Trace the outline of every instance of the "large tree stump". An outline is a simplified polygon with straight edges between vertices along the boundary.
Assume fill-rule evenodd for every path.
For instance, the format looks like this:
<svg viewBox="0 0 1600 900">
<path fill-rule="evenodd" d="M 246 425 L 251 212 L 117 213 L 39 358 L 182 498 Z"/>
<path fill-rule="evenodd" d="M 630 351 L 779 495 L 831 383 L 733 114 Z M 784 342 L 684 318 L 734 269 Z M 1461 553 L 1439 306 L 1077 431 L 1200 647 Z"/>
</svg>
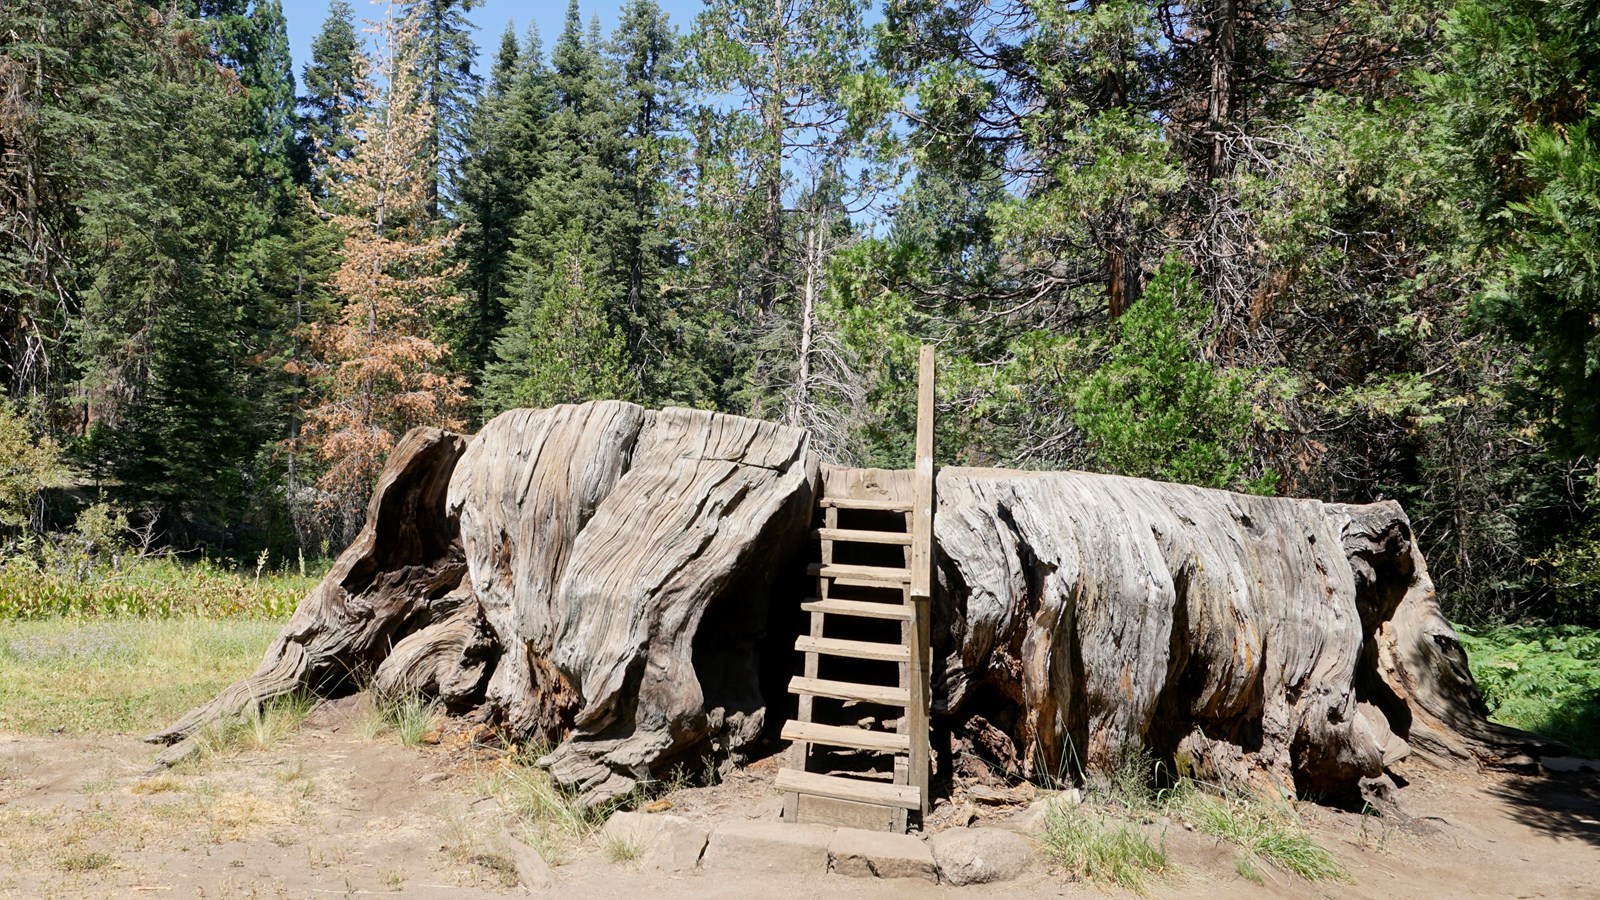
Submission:
<svg viewBox="0 0 1600 900">
<path fill-rule="evenodd" d="M 803 565 L 779 572 L 780 561 L 802 559 L 819 473 L 805 433 L 795 429 L 709 412 L 598 402 L 504 413 L 471 440 L 427 428 L 407 434 L 383 471 L 363 532 L 296 612 L 255 673 L 150 740 L 178 742 L 206 723 L 294 689 L 335 692 L 367 676 L 378 691 L 415 691 L 498 723 L 513 736 L 554 748 L 544 760 L 558 781 L 600 802 L 699 756 L 739 757 L 760 735 L 766 711 L 757 676 L 773 580 L 803 580 Z M 1329 798 L 1352 797 L 1413 749 L 1448 762 L 1497 763 L 1543 746 L 1539 739 L 1488 723 L 1455 634 L 1441 614 L 1406 516 L 1397 504 L 1333 505 L 1099 475 L 948 468 L 937 479 L 934 712 L 975 750 L 1022 776 L 1097 775 L 1141 751 L 1201 777 Z"/>
<path fill-rule="evenodd" d="M 423 428 L 406 435 L 384 470 L 362 534 L 300 606 L 256 673 L 148 740 L 166 743 L 184 738 L 206 723 L 301 687 L 327 692 L 348 685 L 353 672 L 371 672 L 377 690 L 415 690 L 459 708 L 483 699 L 483 714 L 517 738 L 555 747 L 546 761 L 558 778 L 594 802 L 627 792 L 638 780 L 664 776 L 682 759 L 708 753 L 737 758 L 760 736 L 766 710 L 758 684 L 758 643 L 764 632 L 776 548 L 796 548 L 805 538 L 818 473 L 805 432 L 743 418 L 681 408 L 652 412 L 628 403 L 610 401 L 505 413 L 471 440 Z"/>
<path fill-rule="evenodd" d="M 1357 506 L 1263 497 L 1104 475 L 948 468 L 939 473 L 936 535 L 941 558 L 935 653 L 946 661 L 938 690 L 945 716 L 997 761 L 1025 776 L 1110 772 L 1131 753 L 1144 751 L 1184 772 L 1227 783 L 1246 783 L 1303 796 L 1349 797 L 1412 744 L 1426 751 L 1492 763 L 1539 744 L 1533 736 L 1488 724 L 1454 632 L 1443 618 L 1404 512 L 1394 502 Z"/>
</svg>

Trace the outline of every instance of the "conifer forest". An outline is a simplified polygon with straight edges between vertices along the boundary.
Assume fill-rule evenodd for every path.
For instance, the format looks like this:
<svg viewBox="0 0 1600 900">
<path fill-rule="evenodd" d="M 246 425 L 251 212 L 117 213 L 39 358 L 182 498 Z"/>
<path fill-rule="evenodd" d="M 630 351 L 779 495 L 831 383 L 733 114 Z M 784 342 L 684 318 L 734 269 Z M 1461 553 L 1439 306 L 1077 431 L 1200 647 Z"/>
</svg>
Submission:
<svg viewBox="0 0 1600 900">
<path fill-rule="evenodd" d="M 827 460 L 855 466 L 910 466 L 918 346 L 938 347 L 939 463 L 1095 471 L 1340 503 L 1398 499 L 1409 513 L 1449 617 L 1464 624 L 1600 624 L 1600 493 L 1600 0 L 709 0 L 682 22 L 650 0 L 626 0 L 611 27 L 573 0 L 558 34 L 476 21 L 481 0 L 330 1 L 303 66 L 293 62 L 281 0 L 7 0 L 0 8 L 0 554 L 20 554 L 97 516 L 150 545 L 227 560 L 328 558 L 360 529 L 377 472 L 406 430 L 423 424 L 470 432 L 504 410 L 607 398 L 717 410 L 805 427 Z"/>
</svg>

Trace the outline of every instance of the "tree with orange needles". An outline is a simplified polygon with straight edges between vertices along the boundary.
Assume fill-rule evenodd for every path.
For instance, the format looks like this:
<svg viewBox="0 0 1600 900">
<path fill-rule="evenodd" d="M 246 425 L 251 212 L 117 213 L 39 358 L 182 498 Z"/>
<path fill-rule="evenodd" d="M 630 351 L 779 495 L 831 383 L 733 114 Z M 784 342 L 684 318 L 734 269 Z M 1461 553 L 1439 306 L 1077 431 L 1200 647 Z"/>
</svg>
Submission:
<svg viewBox="0 0 1600 900">
<path fill-rule="evenodd" d="M 319 481 L 322 504 L 348 527 L 359 524 L 373 483 L 396 440 L 415 425 L 460 429 L 467 382 L 447 370 L 448 346 L 428 338 L 430 316 L 460 301 L 451 288 L 455 270 L 445 264 L 456 230 L 437 231 L 428 215 L 433 110 L 423 101 L 413 58 L 415 21 L 395 16 L 392 6 L 373 28 L 377 38 L 372 55 L 356 54 L 355 78 L 365 102 L 349 110 L 347 123 L 356 145 L 348 155 L 326 159 L 329 194 L 321 209 L 344 235 L 343 260 L 331 283 L 343 303 L 337 321 L 310 326 L 307 337 L 315 360 L 310 367 L 316 386 L 316 405 L 307 412 L 303 439 L 328 467 Z"/>
</svg>

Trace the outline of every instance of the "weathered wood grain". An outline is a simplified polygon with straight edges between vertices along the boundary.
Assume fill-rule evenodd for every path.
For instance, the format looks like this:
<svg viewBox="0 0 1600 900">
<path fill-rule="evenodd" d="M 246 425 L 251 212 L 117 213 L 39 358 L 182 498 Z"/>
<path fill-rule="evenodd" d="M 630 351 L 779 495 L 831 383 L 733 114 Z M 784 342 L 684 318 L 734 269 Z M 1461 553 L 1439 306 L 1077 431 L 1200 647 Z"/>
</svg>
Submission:
<svg viewBox="0 0 1600 900">
<path fill-rule="evenodd" d="M 452 613 L 464 598 L 455 592 L 467 571 L 456 538 L 456 522 L 444 509 L 448 483 L 467 442 L 462 436 L 432 428 L 417 428 L 403 437 L 387 462 L 370 501 L 366 525 L 319 585 L 302 600 L 281 634 L 269 648 L 259 669 L 167 728 L 146 737 L 147 741 L 166 744 L 184 740 L 204 725 L 301 688 L 327 692 L 346 686 L 351 680 L 374 672 L 401 638 Z M 167 752 L 167 759 L 181 758 L 186 747 Z"/>
<path fill-rule="evenodd" d="M 803 550 L 821 476 L 868 499 L 910 473 L 832 469 L 822 476 L 803 431 L 716 413 L 601 402 L 503 414 L 472 439 L 431 429 L 414 429 L 396 448 L 378 483 L 363 532 L 295 612 L 257 671 L 149 740 L 180 743 L 205 724 L 299 688 L 332 693 L 370 676 L 378 691 L 416 691 L 498 722 L 514 735 L 556 747 L 545 760 L 556 779 L 595 803 L 703 755 L 737 759 L 760 734 L 766 710 L 756 675 L 773 579 L 804 579 Z M 1508 765 L 1551 744 L 1488 722 L 1455 633 L 1443 617 L 1405 514 L 1397 504 L 1345 505 L 1252 496 L 1112 476 L 947 468 L 938 473 L 933 638 L 933 713 L 974 748 L 1021 775 L 1107 774 L 1129 753 L 1145 751 L 1199 776 L 1323 798 L 1351 796 L 1412 750 L 1442 761 Z"/>
<path fill-rule="evenodd" d="M 1335 506 L 1315 501 L 1260 497 L 1105 475 L 945 468 L 939 475 L 937 527 L 941 579 L 935 645 L 945 664 L 938 689 L 946 716 L 1019 774 L 1108 773 L 1128 754 L 1143 751 L 1199 776 L 1305 796 L 1347 797 L 1381 772 L 1390 738 L 1488 761 L 1517 752 L 1531 737 L 1487 724 L 1452 630 L 1440 613 L 1408 523 L 1399 505 Z M 1359 714 L 1358 703 L 1384 712 L 1381 723 Z"/>
</svg>

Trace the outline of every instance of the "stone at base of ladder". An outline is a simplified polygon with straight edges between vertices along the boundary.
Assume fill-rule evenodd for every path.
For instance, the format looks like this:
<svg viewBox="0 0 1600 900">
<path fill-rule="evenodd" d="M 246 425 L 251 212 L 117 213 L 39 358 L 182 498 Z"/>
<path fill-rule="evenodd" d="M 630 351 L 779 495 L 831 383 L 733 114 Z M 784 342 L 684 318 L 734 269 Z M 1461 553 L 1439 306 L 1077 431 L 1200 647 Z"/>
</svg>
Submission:
<svg viewBox="0 0 1600 900">
<path fill-rule="evenodd" d="M 1033 860 L 1033 841 L 1013 831 L 988 828 L 952 828 L 934 834 L 931 839 L 931 852 L 943 882 L 957 886 L 1014 880 L 1028 869 Z"/>
<path fill-rule="evenodd" d="M 918 878 L 937 883 L 940 875 L 933 854 L 926 843 L 911 835 L 839 827 L 828 844 L 829 868 L 834 874 L 855 877 Z"/>
<path fill-rule="evenodd" d="M 741 820 L 722 823 L 711 831 L 701 863 L 703 869 L 723 869 L 795 875 L 823 874 L 828 871 L 829 845 L 835 830 L 824 826 L 768 821 Z"/>
<path fill-rule="evenodd" d="M 1039 833 L 1054 810 L 1075 807 L 1083 801 L 1082 792 L 1076 788 L 1069 788 L 1033 802 L 1020 814 L 1007 821 L 1000 823 L 1000 827 L 1010 830 L 1031 833 Z"/>
<path fill-rule="evenodd" d="M 699 864 L 708 844 L 709 827 L 678 816 L 635 812 L 617 812 L 608 819 L 602 831 L 603 840 L 617 842 L 634 854 L 644 868 L 667 871 L 693 870 Z"/>
</svg>

